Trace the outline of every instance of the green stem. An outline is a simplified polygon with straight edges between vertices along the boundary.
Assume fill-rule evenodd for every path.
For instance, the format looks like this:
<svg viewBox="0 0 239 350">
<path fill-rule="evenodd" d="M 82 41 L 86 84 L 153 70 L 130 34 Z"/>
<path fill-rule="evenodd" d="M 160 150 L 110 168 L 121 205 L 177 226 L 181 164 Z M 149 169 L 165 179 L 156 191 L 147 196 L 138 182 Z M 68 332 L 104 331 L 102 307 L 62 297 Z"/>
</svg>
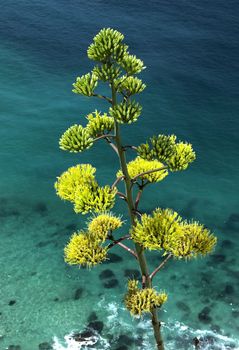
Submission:
<svg viewBox="0 0 239 350">
<path fill-rule="evenodd" d="M 124 176 L 125 188 L 128 208 L 131 224 L 133 227 L 136 223 L 135 216 L 135 209 L 132 192 L 132 184 L 131 179 L 128 172 L 125 154 L 125 150 L 121 142 L 120 129 L 119 125 L 115 119 L 115 140 L 118 151 L 118 154 L 122 172 Z M 135 247 L 142 275 L 145 279 L 145 288 L 152 288 L 152 282 L 150 277 L 148 268 L 143 248 L 137 243 L 135 243 Z M 163 342 L 160 330 L 161 324 L 158 319 L 157 312 L 157 308 L 153 308 L 151 313 L 152 317 L 152 323 L 154 331 L 154 335 L 156 342 L 158 350 L 164 350 Z M 115 88 L 113 82 L 111 83 L 112 95 L 112 108 L 117 104 L 116 97 L 116 93 Z"/>
</svg>

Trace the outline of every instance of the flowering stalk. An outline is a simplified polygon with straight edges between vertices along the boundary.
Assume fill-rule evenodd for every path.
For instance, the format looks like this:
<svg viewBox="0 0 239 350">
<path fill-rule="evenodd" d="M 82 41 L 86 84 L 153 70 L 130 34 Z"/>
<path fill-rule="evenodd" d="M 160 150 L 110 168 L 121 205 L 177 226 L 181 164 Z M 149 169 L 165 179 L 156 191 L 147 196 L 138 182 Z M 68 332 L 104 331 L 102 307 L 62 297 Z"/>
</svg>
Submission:
<svg viewBox="0 0 239 350">
<path fill-rule="evenodd" d="M 171 173 L 187 169 L 190 163 L 194 161 L 196 156 L 191 144 L 177 140 L 176 135 L 162 135 L 154 136 L 140 146 L 122 145 L 120 126 L 136 122 L 141 115 L 142 109 L 139 103 L 134 100 L 133 96 L 142 92 L 146 86 L 136 75 L 145 68 L 143 62 L 135 56 L 129 54 L 127 45 L 123 43 L 124 36 L 117 31 L 109 28 L 104 28 L 95 37 L 87 52 L 90 59 L 98 62 L 91 72 L 77 78 L 73 86 L 73 92 L 89 97 L 96 97 L 106 100 L 111 105 L 107 113 L 93 112 L 88 115 L 86 126 L 76 124 L 67 129 L 60 139 L 60 148 L 65 151 L 78 153 L 86 150 L 99 140 L 105 140 L 112 148 L 118 156 L 120 167 L 112 186 L 100 186 L 95 177 L 96 169 L 89 164 L 81 164 L 70 168 L 57 178 L 55 188 L 58 196 L 64 200 L 68 200 L 73 204 L 75 212 L 83 214 L 95 213 L 88 223 L 85 229 L 74 233 L 65 249 L 65 260 L 68 264 L 90 267 L 97 265 L 106 260 L 109 249 L 117 245 L 127 251 L 138 261 L 142 279 L 142 284 L 139 288 L 139 282 L 133 279 L 128 281 L 128 290 L 125 296 L 125 306 L 133 316 L 142 316 L 145 312 L 151 315 L 152 324 L 157 350 L 164 350 L 161 327 L 157 312 L 167 300 L 167 295 L 163 292 L 157 292 L 152 285 L 153 278 L 165 265 L 172 256 L 181 260 L 208 254 L 212 251 L 216 243 L 216 239 L 207 228 L 195 221 L 187 221 L 182 219 L 179 214 L 170 209 L 157 208 L 149 215 L 138 210 L 143 190 L 151 184 L 160 182 Z M 129 234 L 115 239 L 113 233 L 125 223 L 110 211 L 114 206 L 117 195 L 124 200 L 128 208 L 130 223 L 130 229 Z M 163 262 L 150 273 L 144 253 L 146 249 L 162 251 L 167 255 Z M 100 81 L 108 83 L 111 91 L 111 97 L 107 97 L 96 92 L 97 86 Z M 137 154 L 136 158 L 127 163 L 126 154 L 127 150 L 134 150 Z M 132 240 L 135 249 L 130 248 L 121 241 Z M 118 190 L 117 185 L 124 181 L 124 193 Z M 138 193 L 134 199 L 134 186 L 138 186 Z M 107 245 L 107 240 L 112 241 Z"/>
</svg>

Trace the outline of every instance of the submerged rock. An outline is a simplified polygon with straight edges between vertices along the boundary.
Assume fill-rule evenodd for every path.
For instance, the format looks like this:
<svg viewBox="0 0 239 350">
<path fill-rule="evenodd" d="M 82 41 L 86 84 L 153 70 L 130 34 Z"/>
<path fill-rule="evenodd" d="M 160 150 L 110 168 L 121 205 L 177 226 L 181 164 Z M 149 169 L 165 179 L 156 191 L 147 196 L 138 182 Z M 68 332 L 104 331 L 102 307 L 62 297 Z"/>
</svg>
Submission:
<svg viewBox="0 0 239 350">
<path fill-rule="evenodd" d="M 124 345 L 126 344 L 130 346 L 131 345 L 134 343 L 134 339 L 125 334 L 121 334 L 118 339 L 118 344 L 120 345 Z"/>
<path fill-rule="evenodd" d="M 228 218 L 225 224 L 226 229 L 233 230 L 238 230 L 239 228 L 239 213 L 232 213 Z"/>
<path fill-rule="evenodd" d="M 39 345 L 39 350 L 52 350 L 53 348 L 48 342 L 44 342 L 40 344 Z"/>
<path fill-rule="evenodd" d="M 104 279 L 115 277 L 115 275 L 112 270 L 108 269 L 106 269 L 102 271 L 99 275 L 99 276 L 101 280 Z"/>
<path fill-rule="evenodd" d="M 87 322 L 90 322 L 98 320 L 98 318 L 96 312 L 93 311 L 89 316 L 87 320 L 89 321 Z"/>
<path fill-rule="evenodd" d="M 45 215 L 46 214 L 48 210 L 46 204 L 44 202 L 40 202 L 36 204 L 34 208 L 35 211 L 42 215 Z"/>
<path fill-rule="evenodd" d="M 111 289 L 109 288 L 113 288 L 119 285 L 119 283 L 117 279 L 115 278 L 107 281 L 103 284 L 104 288 Z"/>
<path fill-rule="evenodd" d="M 82 288 L 78 288 L 75 292 L 74 296 L 74 300 L 79 300 L 81 297 L 83 293 L 84 289 Z"/>
<path fill-rule="evenodd" d="M 233 244 L 232 245 L 232 241 L 228 240 L 223 240 L 221 244 L 221 247 L 224 248 L 231 248 Z"/>
<path fill-rule="evenodd" d="M 225 286 L 224 292 L 223 293 L 227 295 L 231 295 L 235 293 L 235 290 L 233 286 L 228 284 Z"/>
<path fill-rule="evenodd" d="M 176 305 L 178 308 L 179 309 L 184 312 L 189 313 L 191 312 L 190 307 L 185 303 L 181 301 L 178 301 L 176 304 Z"/>
<path fill-rule="evenodd" d="M 232 310 L 232 314 L 233 318 L 239 318 L 239 309 L 238 311 L 234 310 L 233 312 Z"/>
<path fill-rule="evenodd" d="M 101 334 L 102 331 L 104 327 L 104 323 L 101 321 L 96 320 L 96 321 L 89 322 L 89 323 L 87 327 L 92 328 L 97 331 L 97 332 Z"/>
<path fill-rule="evenodd" d="M 207 307 L 204 307 L 200 313 L 198 315 L 199 320 L 204 323 L 206 324 L 211 323 L 212 319 L 209 314 L 211 311 L 211 309 L 210 308 L 206 306 Z"/>
<path fill-rule="evenodd" d="M 213 263 L 220 263 L 225 262 L 226 258 L 226 256 L 222 254 L 215 254 L 210 256 L 212 257 L 210 258 Z"/>
<path fill-rule="evenodd" d="M 48 240 L 46 241 L 42 241 L 36 244 L 36 247 L 41 248 L 49 245 L 55 243 L 55 241 L 53 240 Z"/>
</svg>

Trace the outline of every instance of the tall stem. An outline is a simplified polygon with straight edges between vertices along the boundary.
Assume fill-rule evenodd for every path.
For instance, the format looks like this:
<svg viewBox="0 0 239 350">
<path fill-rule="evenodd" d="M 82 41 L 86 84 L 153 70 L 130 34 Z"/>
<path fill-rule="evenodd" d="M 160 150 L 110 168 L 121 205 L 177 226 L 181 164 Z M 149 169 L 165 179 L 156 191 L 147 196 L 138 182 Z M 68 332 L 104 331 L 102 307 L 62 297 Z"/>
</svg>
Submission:
<svg viewBox="0 0 239 350">
<path fill-rule="evenodd" d="M 133 199 L 132 192 L 131 180 L 128 172 L 125 154 L 125 150 L 122 146 L 120 133 L 120 129 L 119 125 L 115 119 L 115 139 L 116 145 L 118 149 L 118 154 L 122 172 L 124 176 L 125 188 L 128 208 L 131 224 L 133 227 L 136 223 L 135 216 L 135 208 Z M 152 282 L 150 277 L 148 268 L 143 248 L 137 243 L 135 243 L 135 247 L 142 275 L 145 279 L 145 288 L 152 288 Z M 161 325 L 158 319 L 157 312 L 157 308 L 153 308 L 151 313 L 152 317 L 152 324 L 154 331 L 154 335 L 156 342 L 158 350 L 164 350 L 164 347 L 160 329 Z M 116 97 L 116 93 L 115 88 L 113 82 L 111 83 L 112 95 L 112 108 L 117 104 Z"/>
</svg>

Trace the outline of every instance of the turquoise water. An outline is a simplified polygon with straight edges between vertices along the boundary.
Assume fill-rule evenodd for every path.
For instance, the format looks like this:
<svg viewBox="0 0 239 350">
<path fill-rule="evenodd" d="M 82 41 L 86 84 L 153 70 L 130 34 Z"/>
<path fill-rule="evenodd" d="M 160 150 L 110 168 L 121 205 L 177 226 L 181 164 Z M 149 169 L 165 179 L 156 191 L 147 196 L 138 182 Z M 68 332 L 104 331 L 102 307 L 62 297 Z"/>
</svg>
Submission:
<svg viewBox="0 0 239 350">
<path fill-rule="evenodd" d="M 218 245 L 213 255 L 190 263 L 171 261 L 155 280 L 155 287 L 166 289 L 170 298 L 160 314 L 167 349 L 193 349 L 192 341 L 195 336 L 202 337 L 204 349 L 239 349 L 238 336 L 238 245 L 239 215 L 238 187 L 239 169 L 237 165 L 238 153 L 238 52 L 237 41 L 239 29 L 237 19 L 238 4 L 234 1 L 209 3 L 205 1 L 149 1 L 121 1 L 70 1 L 10 1 L 1 4 L 0 41 L 1 69 L 0 73 L 1 137 L 0 165 L 0 228 L 1 234 L 0 257 L 1 266 L 0 311 L 0 350 L 11 349 L 10 345 L 20 346 L 22 350 L 46 349 L 46 342 L 56 349 L 153 349 L 151 329 L 147 317 L 143 320 L 132 319 L 123 306 L 122 301 L 128 278 L 126 269 L 137 269 L 136 261 L 118 248 L 111 249 L 116 261 L 88 271 L 67 266 L 63 260 L 63 248 L 74 230 L 84 227 L 85 217 L 74 214 L 71 206 L 56 197 L 53 186 L 56 177 L 73 164 L 89 162 L 97 167 L 97 178 L 102 184 L 114 182 L 114 175 L 118 167 L 114 153 L 102 143 L 98 147 L 79 155 L 72 155 L 58 150 L 58 137 L 72 124 L 82 122 L 86 114 L 97 108 L 103 111 L 106 107 L 104 103 L 71 94 L 71 85 L 77 76 L 90 71 L 91 65 L 86 56 L 86 48 L 101 27 L 111 26 L 124 33 L 133 53 L 143 59 L 147 68 L 142 75 L 148 87 L 140 98 L 144 109 L 139 123 L 123 128 L 125 142 L 137 145 L 154 133 L 175 133 L 181 139 L 191 142 L 197 154 L 197 160 L 187 171 L 172 175 L 159 185 L 154 185 L 144 193 L 140 210 L 150 211 L 157 206 L 173 208 L 186 218 L 193 218 L 203 222 L 218 235 Z M 83 332 L 88 323 L 99 330 L 90 339 L 91 345 L 69 339 L 72 332 Z M 106 269 L 112 270 L 118 283 L 112 288 L 106 288 L 99 274 Z M 154 254 L 149 256 L 151 270 L 157 265 L 161 256 Z M 117 203 L 116 209 L 123 212 L 126 220 L 126 211 L 122 203 Z"/>
</svg>

